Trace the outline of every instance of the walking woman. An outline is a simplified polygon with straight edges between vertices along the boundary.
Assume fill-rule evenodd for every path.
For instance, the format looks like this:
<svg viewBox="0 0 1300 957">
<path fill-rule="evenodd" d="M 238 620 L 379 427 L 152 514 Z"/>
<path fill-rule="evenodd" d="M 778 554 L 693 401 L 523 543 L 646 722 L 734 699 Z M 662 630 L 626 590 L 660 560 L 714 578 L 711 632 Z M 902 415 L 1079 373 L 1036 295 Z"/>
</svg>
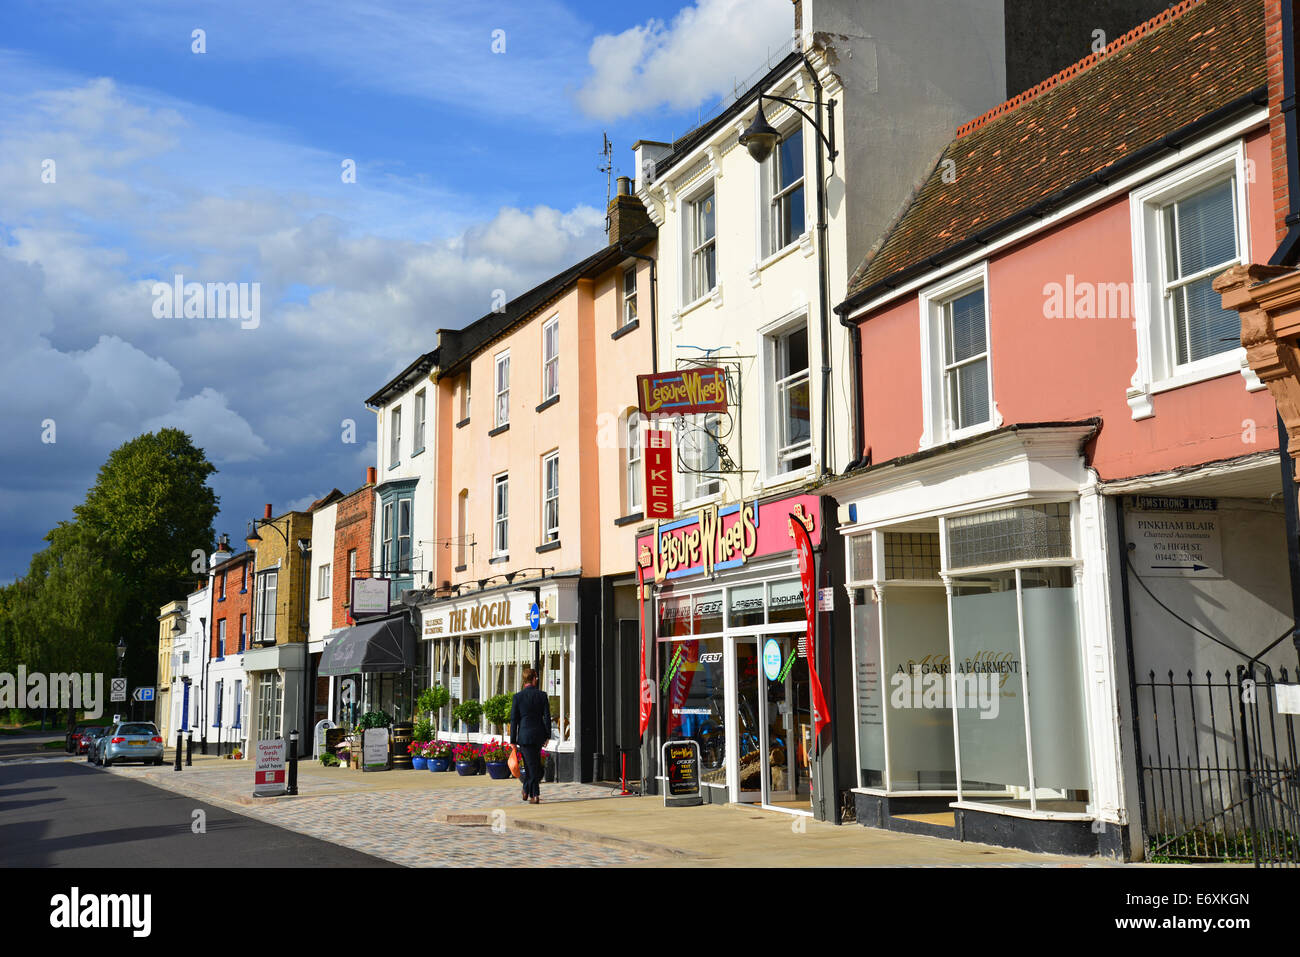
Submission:
<svg viewBox="0 0 1300 957">
<path fill-rule="evenodd" d="M 513 696 L 510 722 L 512 742 L 517 745 L 522 753 L 524 768 L 521 774 L 522 800 L 534 804 L 540 803 L 539 787 L 542 774 L 541 749 L 549 736 L 550 726 L 550 706 L 548 696 L 537 688 L 538 676 L 534 669 L 526 669 L 523 674 L 523 689 Z"/>
</svg>

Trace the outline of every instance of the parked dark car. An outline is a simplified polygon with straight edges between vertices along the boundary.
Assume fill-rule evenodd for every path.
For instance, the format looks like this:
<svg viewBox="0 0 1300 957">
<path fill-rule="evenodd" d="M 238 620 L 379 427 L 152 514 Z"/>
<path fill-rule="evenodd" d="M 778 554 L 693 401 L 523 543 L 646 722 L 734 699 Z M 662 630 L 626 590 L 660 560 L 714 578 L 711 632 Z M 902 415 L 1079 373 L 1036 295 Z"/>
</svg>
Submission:
<svg viewBox="0 0 1300 957">
<path fill-rule="evenodd" d="M 150 722 L 121 722 L 111 727 L 109 732 L 99 738 L 96 747 L 99 765 L 110 768 L 113 764 L 125 761 L 140 761 L 147 764 L 162 765 L 164 743 L 155 725 Z"/>
<path fill-rule="evenodd" d="M 73 731 L 65 735 L 65 751 L 68 753 L 75 753 L 81 737 L 90 725 L 87 723 L 76 724 Z"/>
<path fill-rule="evenodd" d="M 77 737 L 76 750 L 77 754 L 87 754 L 89 747 L 95 738 L 109 729 L 105 726 L 95 726 L 86 726 L 83 732 Z"/>
<path fill-rule="evenodd" d="M 82 736 L 82 743 L 79 747 L 81 752 L 85 754 L 88 763 L 97 763 L 97 749 L 99 741 L 112 729 L 108 726 L 97 726 L 89 728 Z"/>
</svg>

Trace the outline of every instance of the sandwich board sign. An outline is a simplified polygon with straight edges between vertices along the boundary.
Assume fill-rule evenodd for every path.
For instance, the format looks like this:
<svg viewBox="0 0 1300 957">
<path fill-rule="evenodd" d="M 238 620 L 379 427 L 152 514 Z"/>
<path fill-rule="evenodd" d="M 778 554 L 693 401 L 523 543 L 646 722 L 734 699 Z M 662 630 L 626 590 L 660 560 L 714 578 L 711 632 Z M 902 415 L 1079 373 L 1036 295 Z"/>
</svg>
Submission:
<svg viewBox="0 0 1300 957">
<path fill-rule="evenodd" d="M 255 783 L 253 797 L 281 796 L 285 794 L 287 789 L 286 776 L 286 742 L 282 739 L 258 740 L 255 751 Z"/>
<path fill-rule="evenodd" d="M 698 743 L 692 740 L 667 741 L 663 746 L 663 764 L 666 781 L 664 796 L 665 807 L 676 806 L 694 806 L 703 804 L 700 777 L 700 755 Z"/>
<path fill-rule="evenodd" d="M 362 751 L 362 771 L 389 770 L 389 732 L 387 728 L 368 728 L 363 730 Z"/>
</svg>

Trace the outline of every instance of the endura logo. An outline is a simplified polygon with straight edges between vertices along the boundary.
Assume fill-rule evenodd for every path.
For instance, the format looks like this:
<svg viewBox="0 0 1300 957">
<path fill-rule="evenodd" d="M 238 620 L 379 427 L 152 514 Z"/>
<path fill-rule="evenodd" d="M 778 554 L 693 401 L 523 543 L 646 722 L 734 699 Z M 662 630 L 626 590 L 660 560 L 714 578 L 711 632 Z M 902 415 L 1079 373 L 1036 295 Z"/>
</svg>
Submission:
<svg viewBox="0 0 1300 957">
<path fill-rule="evenodd" d="M 82 894 L 75 885 L 68 894 L 56 894 L 51 899 L 50 926 L 56 928 L 130 928 L 134 937 L 149 937 L 151 930 L 151 894 Z"/>
</svg>

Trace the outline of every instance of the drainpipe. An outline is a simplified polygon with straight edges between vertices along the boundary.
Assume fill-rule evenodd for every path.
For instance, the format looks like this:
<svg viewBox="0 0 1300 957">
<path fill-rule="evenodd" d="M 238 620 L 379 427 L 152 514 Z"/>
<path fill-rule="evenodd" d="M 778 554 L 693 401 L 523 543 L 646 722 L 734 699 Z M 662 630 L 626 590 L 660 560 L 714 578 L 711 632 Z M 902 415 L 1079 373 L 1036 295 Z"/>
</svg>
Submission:
<svg viewBox="0 0 1300 957">
<path fill-rule="evenodd" d="M 830 403 L 829 392 L 831 377 L 829 333 L 829 295 L 827 273 L 829 266 L 827 255 L 827 203 L 825 181 L 825 160 L 823 150 L 825 144 L 817 142 L 816 159 L 818 224 L 819 291 L 820 355 L 822 376 L 820 430 L 820 470 L 822 475 L 830 474 L 828 444 Z M 823 105 L 823 90 L 815 69 L 805 53 L 802 59 L 809 72 L 815 93 L 815 115 L 820 123 Z M 834 112 L 828 112 L 827 124 L 830 129 L 829 141 L 834 142 Z"/>
</svg>

